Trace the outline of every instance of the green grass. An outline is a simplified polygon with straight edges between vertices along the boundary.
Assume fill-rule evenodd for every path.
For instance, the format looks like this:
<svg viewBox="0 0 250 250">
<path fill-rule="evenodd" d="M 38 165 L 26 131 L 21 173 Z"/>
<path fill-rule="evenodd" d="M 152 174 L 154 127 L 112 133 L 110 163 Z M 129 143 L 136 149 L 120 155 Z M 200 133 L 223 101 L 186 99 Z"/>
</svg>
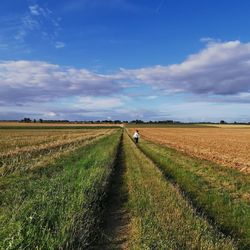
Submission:
<svg viewBox="0 0 250 250">
<path fill-rule="evenodd" d="M 85 248 L 92 243 L 98 233 L 102 210 L 102 203 L 116 156 L 118 146 L 121 132 L 117 131 L 116 133 L 105 137 L 87 146 L 78 149 L 69 156 L 59 159 L 52 165 L 39 169 L 35 169 L 26 173 L 15 173 L 1 178 L 0 189 L 0 249 L 72 249 Z"/>
<path fill-rule="evenodd" d="M 219 249 L 217 250 L 235 249 L 233 242 L 214 229 L 203 217 L 197 215 L 195 210 L 191 207 L 188 201 L 184 198 L 178 188 L 167 181 L 164 176 L 159 170 L 135 145 L 126 133 L 124 136 L 123 159 L 125 166 L 125 179 L 127 183 L 128 191 L 128 197 L 127 208 L 130 212 L 131 216 L 130 249 L 179 249 Z"/>
<path fill-rule="evenodd" d="M 240 249 L 250 249 L 250 204 L 249 200 L 250 188 L 250 181 L 249 176 L 236 170 L 229 168 L 220 166 L 207 161 L 197 159 L 186 155 L 173 149 L 161 146 L 145 140 L 140 141 L 139 148 L 158 165 L 165 175 L 180 186 L 181 188 L 199 210 L 205 213 L 207 217 L 213 220 L 219 226 L 222 231 L 235 237 L 238 242 Z"/>
</svg>

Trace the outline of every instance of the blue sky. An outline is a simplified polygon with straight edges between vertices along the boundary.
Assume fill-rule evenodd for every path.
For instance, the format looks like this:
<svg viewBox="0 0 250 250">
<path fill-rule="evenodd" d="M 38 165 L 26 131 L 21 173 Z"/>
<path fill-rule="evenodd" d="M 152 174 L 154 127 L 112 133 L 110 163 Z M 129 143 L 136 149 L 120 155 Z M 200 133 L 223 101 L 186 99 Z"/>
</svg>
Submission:
<svg viewBox="0 0 250 250">
<path fill-rule="evenodd" d="M 14 1 L 0 0 L 0 119 L 19 119 L 27 116 L 33 118 L 82 120 L 95 119 L 115 119 L 130 120 L 134 119 L 155 120 L 171 119 L 185 121 L 218 121 L 222 119 L 229 121 L 250 121 L 250 2 L 246 0 L 203 0 L 157 0 L 153 1 L 141 0 L 46 0 Z"/>
</svg>

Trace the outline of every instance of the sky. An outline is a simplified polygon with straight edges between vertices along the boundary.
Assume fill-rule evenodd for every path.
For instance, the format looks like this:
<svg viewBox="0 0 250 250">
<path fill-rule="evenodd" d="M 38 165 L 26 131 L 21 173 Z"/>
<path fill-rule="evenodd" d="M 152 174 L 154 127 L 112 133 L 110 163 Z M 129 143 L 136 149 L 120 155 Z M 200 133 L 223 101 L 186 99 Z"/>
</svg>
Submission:
<svg viewBox="0 0 250 250">
<path fill-rule="evenodd" d="M 29 0 L 16 1 L 1 0 L 0 5 L 0 120 L 21 119 L 28 117 L 33 119 L 102 120 L 110 119 L 129 120 L 139 119 L 146 120 L 176 120 L 184 122 L 217 122 L 224 120 L 231 122 L 250 122 L 250 1 L 244 0 L 130 0 Z"/>
</svg>

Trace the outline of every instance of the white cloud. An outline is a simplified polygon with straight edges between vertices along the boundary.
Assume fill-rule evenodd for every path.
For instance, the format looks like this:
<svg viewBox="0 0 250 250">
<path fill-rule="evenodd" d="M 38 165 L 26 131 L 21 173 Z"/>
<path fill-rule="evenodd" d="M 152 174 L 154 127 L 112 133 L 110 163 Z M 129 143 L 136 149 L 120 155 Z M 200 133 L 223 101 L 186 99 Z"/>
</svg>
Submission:
<svg viewBox="0 0 250 250">
<path fill-rule="evenodd" d="M 43 116 L 50 117 L 56 117 L 57 114 L 54 112 L 47 112 L 43 114 L 45 115 Z"/>
<path fill-rule="evenodd" d="M 61 42 L 56 42 L 55 44 L 55 48 L 60 49 L 65 47 L 65 43 Z"/>
<path fill-rule="evenodd" d="M 102 110 L 115 108 L 120 107 L 124 104 L 121 98 L 109 97 L 95 97 L 87 96 L 79 99 L 77 103 L 73 106 L 80 108 L 88 110 Z"/>
<path fill-rule="evenodd" d="M 205 48 L 198 53 L 190 56 L 183 63 L 166 66 L 158 66 L 129 70 L 123 69 L 111 74 L 101 74 L 85 69 L 80 69 L 73 67 L 66 67 L 41 61 L 0 61 L 0 110 L 4 111 L 9 118 L 7 110 L 14 115 L 13 110 L 19 110 L 20 115 L 25 113 L 21 110 L 28 110 L 26 114 L 36 114 L 54 118 L 91 119 L 104 119 L 109 116 L 113 118 L 123 119 L 179 119 L 183 117 L 187 120 L 195 119 L 200 120 L 200 118 L 207 120 L 222 118 L 227 120 L 231 117 L 236 117 L 239 110 L 239 118 L 247 120 L 250 116 L 246 116 L 250 101 L 250 43 L 243 43 L 236 41 L 222 43 L 210 41 Z M 182 101 L 171 102 L 164 93 L 175 93 L 177 92 L 184 93 Z M 159 108 L 159 101 L 163 105 L 167 103 L 166 107 Z M 149 87 L 145 88 L 145 84 L 154 87 L 153 92 Z M 63 99 L 67 99 L 68 103 L 61 104 Z M 46 106 L 40 109 L 42 103 Z M 50 108 L 53 101 L 55 106 Z M 174 106 L 178 102 L 182 104 Z M 173 100 L 177 97 L 173 95 Z"/>
<path fill-rule="evenodd" d="M 250 117 L 245 111 L 250 108 L 250 104 L 234 103 L 220 103 L 201 101 L 197 102 L 193 102 L 183 101 L 185 102 L 174 104 L 168 104 L 167 106 L 163 106 L 162 109 L 164 111 L 159 111 L 159 113 L 166 117 L 166 110 L 168 110 L 168 116 L 175 120 L 179 119 L 183 121 L 193 122 L 202 121 L 204 122 L 207 121 L 219 122 L 221 120 L 225 120 L 229 122 L 234 122 L 234 120 L 238 120 L 240 122 L 249 122 Z M 158 118 L 159 120 L 159 115 Z"/>
<path fill-rule="evenodd" d="M 45 62 L 37 61 L 0 61 L 0 86 L 1 90 L 0 95 L 1 100 L 4 100 L 8 102 L 26 101 L 33 100 L 49 100 L 57 98 L 73 96 L 98 96 L 109 95 L 115 93 L 121 89 L 121 87 L 114 76 L 108 76 L 94 73 L 84 69 L 78 69 L 71 67 L 63 67 Z"/>
<path fill-rule="evenodd" d="M 206 48 L 196 54 L 190 55 L 183 63 L 166 66 L 154 66 L 154 67 L 131 70 L 122 69 L 122 74 L 126 77 L 141 83 L 146 83 L 158 89 L 170 92 L 185 92 L 199 94 L 231 95 L 239 93 L 250 92 L 250 43 L 242 43 L 239 41 L 231 41 L 222 43 L 216 42 L 212 42 L 208 43 Z"/>
<path fill-rule="evenodd" d="M 30 13 L 33 15 L 38 16 L 40 15 L 40 9 L 38 5 L 32 5 L 34 6 L 29 6 Z"/>
<path fill-rule="evenodd" d="M 36 4 L 29 6 L 28 10 L 22 17 L 17 28 L 16 28 L 17 24 L 12 28 L 16 29 L 15 35 L 14 37 L 17 41 L 25 43 L 29 40 L 29 36 L 35 36 L 40 38 L 38 39 L 42 39 L 52 45 L 56 48 L 62 48 L 66 45 L 61 41 L 57 41 L 59 33 L 61 29 L 60 24 L 60 18 L 55 16 L 53 12 L 48 8 L 40 6 Z"/>
<path fill-rule="evenodd" d="M 33 5 L 30 5 L 29 8 L 30 14 L 34 16 L 41 16 L 41 15 L 45 17 L 49 17 L 52 13 L 52 11 L 50 9 L 41 7 L 37 4 Z"/>
<path fill-rule="evenodd" d="M 194 98 L 203 98 L 210 102 L 249 102 L 250 84 L 250 43 L 242 43 L 238 41 L 233 41 L 224 43 L 212 42 L 207 44 L 206 48 L 196 54 L 191 55 L 183 63 L 166 66 L 156 66 L 148 68 L 143 68 L 131 70 L 124 69 L 112 74 L 100 74 L 84 69 L 79 69 L 72 67 L 65 67 L 40 61 L 4 61 L 0 62 L 0 81 L 1 91 L 0 96 L 4 100 L 29 100 L 32 98 L 47 100 L 69 96 L 98 96 L 111 95 L 114 93 L 120 93 L 124 88 L 128 88 L 138 84 L 138 90 L 135 94 L 140 93 L 140 85 L 147 84 L 154 88 L 155 92 L 148 95 L 147 99 L 154 99 L 157 95 L 165 93 L 192 93 Z M 64 44 L 58 41 L 57 46 L 62 48 Z"/>
<path fill-rule="evenodd" d="M 207 44 L 208 43 L 217 43 L 222 42 L 220 41 L 222 40 L 209 37 L 203 37 L 199 40 L 202 42 Z"/>
</svg>

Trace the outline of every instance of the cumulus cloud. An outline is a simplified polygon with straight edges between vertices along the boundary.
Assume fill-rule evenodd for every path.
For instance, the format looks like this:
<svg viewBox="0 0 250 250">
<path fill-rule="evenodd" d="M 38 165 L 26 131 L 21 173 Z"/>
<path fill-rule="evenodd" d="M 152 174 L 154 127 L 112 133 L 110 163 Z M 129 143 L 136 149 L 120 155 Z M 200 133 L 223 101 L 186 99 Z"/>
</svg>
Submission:
<svg viewBox="0 0 250 250">
<path fill-rule="evenodd" d="M 13 102 L 40 101 L 38 100 L 48 101 L 57 98 L 75 96 L 89 96 L 87 95 L 97 96 L 110 95 L 117 92 L 122 88 L 116 80 L 115 76 L 97 74 L 84 69 L 78 69 L 71 67 L 63 67 L 45 62 L 37 61 L 0 61 L 0 86 L 1 90 L 0 95 L 0 100 L 8 102 Z"/>
<path fill-rule="evenodd" d="M 37 98 L 43 100 L 49 100 L 54 98 L 72 96 L 97 96 L 110 95 L 114 93 L 121 93 L 125 86 L 127 88 L 132 87 L 136 84 L 147 84 L 155 88 L 156 92 L 152 96 L 156 96 L 160 93 L 190 93 L 196 96 L 211 96 L 207 100 L 223 101 L 242 102 L 248 102 L 250 90 L 250 43 L 242 43 L 238 41 L 224 42 L 224 43 L 212 41 L 207 44 L 206 48 L 196 54 L 190 55 L 186 60 L 179 64 L 164 66 L 157 66 L 132 70 L 122 69 L 115 73 L 108 75 L 100 74 L 84 69 L 79 69 L 72 67 L 65 67 L 41 61 L 0 61 L 0 81 L 1 91 L 0 96 L 2 100 L 10 100 L 21 101 Z M 230 96 L 228 97 L 218 99 L 216 96 Z M 63 47 L 65 44 L 57 43 L 58 47 Z"/>
<path fill-rule="evenodd" d="M 125 76 L 138 82 L 149 84 L 154 87 L 169 92 L 185 92 L 197 94 L 231 95 L 246 92 L 250 92 L 250 43 L 242 43 L 239 41 L 222 42 L 210 41 L 207 45 L 205 49 L 196 54 L 190 55 L 183 63 L 166 66 L 157 66 L 132 70 L 122 69 L 122 74 Z"/>
<path fill-rule="evenodd" d="M 112 114 L 112 119 L 122 117 L 128 117 L 125 119 L 148 118 L 152 119 L 161 118 L 161 114 L 153 106 L 168 99 L 165 94 L 184 93 L 184 107 L 187 102 L 191 105 L 206 103 L 221 105 L 228 107 L 232 104 L 243 109 L 249 106 L 250 100 L 250 43 L 242 43 L 238 41 L 220 42 L 211 39 L 204 49 L 197 53 L 190 56 L 180 64 L 135 69 L 131 70 L 123 69 L 111 74 L 101 74 L 83 68 L 67 67 L 42 61 L 0 61 L 0 114 L 7 111 L 19 110 L 23 115 L 22 110 L 30 110 L 28 114 L 42 114 L 47 117 L 63 118 L 70 117 L 79 119 L 82 117 L 104 119 Z M 168 108 L 175 109 L 168 104 L 167 108 L 163 110 L 162 119 L 167 116 Z M 51 103 L 54 103 L 54 109 L 51 108 Z M 153 99 L 158 100 L 154 105 Z M 156 91 L 151 91 L 151 86 Z M 40 110 L 41 105 L 46 105 Z M 141 101 L 144 106 L 139 105 Z M 61 103 L 66 99 L 66 103 Z"/>
</svg>

